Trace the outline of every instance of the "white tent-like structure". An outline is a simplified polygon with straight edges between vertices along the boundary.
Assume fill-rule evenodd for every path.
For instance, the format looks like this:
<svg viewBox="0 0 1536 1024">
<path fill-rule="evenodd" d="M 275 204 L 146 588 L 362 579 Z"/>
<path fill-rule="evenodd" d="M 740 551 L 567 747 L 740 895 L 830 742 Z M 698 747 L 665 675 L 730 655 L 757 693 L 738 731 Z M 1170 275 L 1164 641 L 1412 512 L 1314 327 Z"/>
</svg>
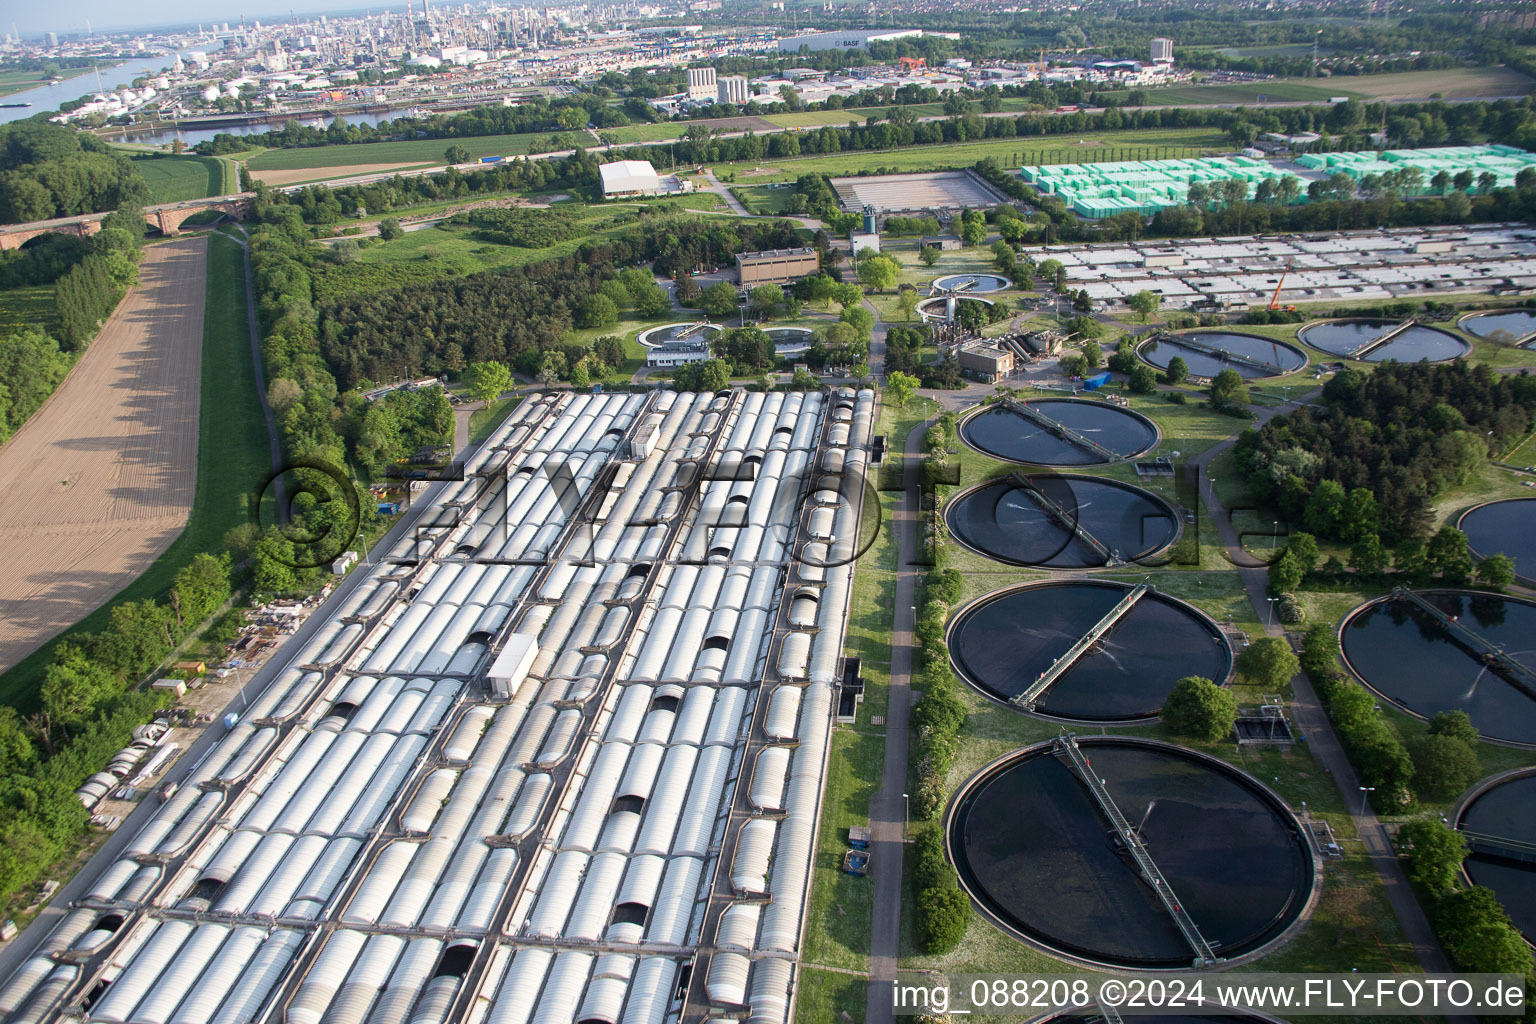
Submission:
<svg viewBox="0 0 1536 1024">
<path fill-rule="evenodd" d="M 656 195 L 662 191 L 659 176 L 649 161 L 637 160 L 622 160 L 601 165 L 600 172 L 604 196 L 608 198 L 638 195 Z"/>
</svg>

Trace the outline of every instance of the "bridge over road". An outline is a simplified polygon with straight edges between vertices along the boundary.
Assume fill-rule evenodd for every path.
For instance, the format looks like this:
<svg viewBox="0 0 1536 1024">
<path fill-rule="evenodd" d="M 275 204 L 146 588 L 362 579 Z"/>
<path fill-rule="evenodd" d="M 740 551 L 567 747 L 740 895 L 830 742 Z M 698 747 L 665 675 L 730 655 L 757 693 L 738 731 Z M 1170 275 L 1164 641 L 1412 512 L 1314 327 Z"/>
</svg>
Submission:
<svg viewBox="0 0 1536 1024">
<path fill-rule="evenodd" d="M 255 193 L 241 193 L 233 195 L 207 198 L 144 207 L 142 211 L 148 226 L 168 237 L 174 236 L 188 218 L 208 210 L 217 210 L 238 219 L 246 217 L 251 209 Z M 0 225 L 0 251 L 19 248 L 31 239 L 48 234 L 65 234 L 86 237 L 96 234 L 108 213 L 104 212 L 11 225 Z"/>
</svg>

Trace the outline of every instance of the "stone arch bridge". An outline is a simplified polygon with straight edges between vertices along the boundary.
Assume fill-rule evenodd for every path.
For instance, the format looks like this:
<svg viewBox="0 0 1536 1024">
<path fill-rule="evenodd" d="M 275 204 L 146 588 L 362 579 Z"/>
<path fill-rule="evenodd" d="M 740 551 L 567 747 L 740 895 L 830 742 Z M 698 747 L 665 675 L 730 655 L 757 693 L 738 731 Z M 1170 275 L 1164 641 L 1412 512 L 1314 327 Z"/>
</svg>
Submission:
<svg viewBox="0 0 1536 1024">
<path fill-rule="evenodd" d="M 241 193 L 234 195 L 208 198 L 144 207 L 142 211 L 148 226 L 166 237 L 175 236 L 187 218 L 214 209 L 237 219 L 244 219 L 251 210 L 254 193 Z M 31 239 L 48 234 L 65 234 L 87 237 L 98 233 L 107 213 L 96 213 L 13 225 L 0 225 L 0 250 L 17 249 Z"/>
</svg>

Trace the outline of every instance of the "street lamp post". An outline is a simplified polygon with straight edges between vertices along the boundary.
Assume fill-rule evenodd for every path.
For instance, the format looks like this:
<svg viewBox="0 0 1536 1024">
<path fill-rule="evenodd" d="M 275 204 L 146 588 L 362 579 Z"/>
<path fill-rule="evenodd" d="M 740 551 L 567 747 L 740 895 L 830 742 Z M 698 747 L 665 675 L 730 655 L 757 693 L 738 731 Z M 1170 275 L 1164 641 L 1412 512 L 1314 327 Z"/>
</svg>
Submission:
<svg viewBox="0 0 1536 1024">
<path fill-rule="evenodd" d="M 904 843 L 908 841 L 908 825 L 909 815 L 908 811 L 909 805 L 909 794 L 905 793 L 902 794 L 904 803 L 903 838 Z"/>
<path fill-rule="evenodd" d="M 1274 606 L 1278 598 L 1276 597 L 1267 597 L 1268 609 L 1269 613 L 1268 618 L 1268 628 L 1272 629 L 1274 621 Z"/>
<path fill-rule="evenodd" d="M 1363 786 L 1358 787 L 1362 793 L 1362 801 L 1361 814 L 1366 813 L 1368 798 L 1368 794 L 1375 791 L 1376 787 L 1368 787 Z"/>
</svg>

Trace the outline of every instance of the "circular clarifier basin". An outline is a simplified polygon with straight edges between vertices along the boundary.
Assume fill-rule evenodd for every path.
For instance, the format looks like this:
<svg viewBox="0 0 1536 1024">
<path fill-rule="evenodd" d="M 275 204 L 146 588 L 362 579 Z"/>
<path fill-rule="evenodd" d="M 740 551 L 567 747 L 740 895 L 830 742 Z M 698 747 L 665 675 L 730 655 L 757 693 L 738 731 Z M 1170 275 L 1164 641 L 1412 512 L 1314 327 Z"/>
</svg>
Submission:
<svg viewBox="0 0 1536 1024">
<path fill-rule="evenodd" d="M 1406 328 L 1387 341 L 1357 355 L 1374 341 L 1398 329 L 1403 321 L 1383 319 L 1351 318 L 1316 322 L 1299 329 L 1298 339 L 1308 345 L 1334 355 L 1374 362 L 1393 360 L 1400 362 L 1445 361 L 1467 354 L 1472 348 L 1466 341 L 1444 330 L 1417 324 Z"/>
<path fill-rule="evenodd" d="M 1493 891 L 1513 922 L 1529 940 L 1536 938 L 1536 865 L 1510 855 L 1519 848 L 1500 850 L 1498 840 L 1512 841 L 1517 844 L 1536 845 L 1536 817 L 1530 810 L 1536 803 L 1536 771 L 1495 783 L 1473 797 L 1459 815 L 1456 827 L 1478 835 L 1469 841 L 1470 852 L 1463 865 L 1473 884 L 1485 886 Z M 1478 837 L 1488 837 L 1489 841 L 1479 842 Z"/>
<path fill-rule="evenodd" d="M 988 406 L 963 420 L 961 436 L 968 444 L 986 454 L 1012 462 L 1045 466 L 1078 466 L 1103 465 L 1142 454 L 1157 445 L 1158 429 L 1149 419 L 1128 410 L 1100 402 L 1072 399 L 1039 399 L 1025 403 L 1032 415 L 1001 404 Z"/>
<path fill-rule="evenodd" d="M 1458 326 L 1476 337 L 1504 344 L 1514 344 L 1536 332 L 1536 310 L 1514 309 L 1472 314 L 1461 319 Z"/>
<path fill-rule="evenodd" d="M 673 323 L 652 328 L 642 332 L 636 336 L 636 341 L 644 347 L 655 347 L 665 343 L 677 341 L 708 341 L 721 332 L 721 328 L 713 324 L 694 322 L 689 323 Z"/>
<path fill-rule="evenodd" d="M 1223 683 L 1230 673 L 1234 656 L 1224 636 L 1211 620 L 1192 606 L 1149 589 L 1141 594 L 1088 649 L 1063 664 L 1075 645 L 1132 595 L 1133 585 L 1099 579 L 1027 584 L 989 594 L 961 611 L 949 628 L 947 642 L 954 667 L 971 685 L 998 701 L 1013 702 L 1051 671 L 1056 679 L 1035 698 L 1033 713 L 1050 718 L 1092 722 L 1142 720 L 1156 717 L 1173 685 L 1186 676 L 1199 676 Z"/>
<path fill-rule="evenodd" d="M 1527 582 L 1536 581 L 1536 498 L 1517 498 L 1490 502 L 1474 507 L 1462 515 L 1457 524 L 1459 529 L 1466 534 L 1473 552 L 1483 558 L 1498 554 L 1505 554 L 1514 561 L 1516 574 Z"/>
<path fill-rule="evenodd" d="M 1183 359 L 1191 375 L 1212 378 L 1225 369 L 1232 369 L 1247 380 L 1290 374 L 1307 365 L 1307 357 L 1299 350 L 1280 341 L 1255 335 L 1218 331 L 1202 331 L 1160 336 L 1155 346 L 1147 342 L 1137 350 L 1143 361 L 1164 370 L 1175 356 Z"/>
<path fill-rule="evenodd" d="M 1141 488 L 1105 478 L 1046 474 L 992 480 L 964 492 L 951 501 L 945 511 L 951 534 L 966 545 L 990 557 L 1013 564 L 1054 569 L 1093 568 L 1151 558 L 1171 545 L 1179 534 L 1179 520 L 1173 509 L 1161 498 Z"/>
<path fill-rule="evenodd" d="M 1095 963 L 1134 969 L 1174 969 L 1192 966 L 1196 952 L 1122 847 L 1104 808 L 1075 769 L 1046 742 L 1009 755 L 983 769 L 958 795 L 946 823 L 949 850 L 964 886 L 985 912 L 1002 926 L 1052 952 Z M 1315 862 L 1297 820 L 1279 799 L 1251 777 L 1216 759 L 1171 745 L 1123 737 L 1084 737 L 1077 741 L 1083 758 L 1125 820 L 1135 828 L 1178 906 L 1219 958 L 1230 960 L 1253 953 L 1279 939 L 1309 905 L 1317 882 Z"/>
<path fill-rule="evenodd" d="M 812 330 L 804 328 L 769 328 L 764 332 L 774 345 L 777 354 L 791 354 L 806 351 L 811 347 L 814 337 Z"/>
<path fill-rule="evenodd" d="M 936 291 L 957 291 L 964 295 L 985 294 L 1005 290 L 1011 286 L 1011 280 L 997 275 L 983 274 L 956 274 L 939 278 L 932 282 L 932 289 Z"/>
<path fill-rule="evenodd" d="M 1444 619 L 1404 596 L 1395 594 L 1364 604 L 1346 618 L 1341 633 L 1342 652 L 1353 670 L 1370 688 L 1415 715 L 1426 719 L 1444 710 L 1462 709 L 1487 740 L 1527 744 L 1536 743 L 1536 699 L 1525 691 L 1531 684 L 1518 666 L 1536 672 L 1536 603 L 1496 594 L 1456 590 L 1426 590 L 1413 592 L 1443 615 Z M 1486 644 L 1503 651 L 1518 667 L 1501 668 Z"/>
</svg>

